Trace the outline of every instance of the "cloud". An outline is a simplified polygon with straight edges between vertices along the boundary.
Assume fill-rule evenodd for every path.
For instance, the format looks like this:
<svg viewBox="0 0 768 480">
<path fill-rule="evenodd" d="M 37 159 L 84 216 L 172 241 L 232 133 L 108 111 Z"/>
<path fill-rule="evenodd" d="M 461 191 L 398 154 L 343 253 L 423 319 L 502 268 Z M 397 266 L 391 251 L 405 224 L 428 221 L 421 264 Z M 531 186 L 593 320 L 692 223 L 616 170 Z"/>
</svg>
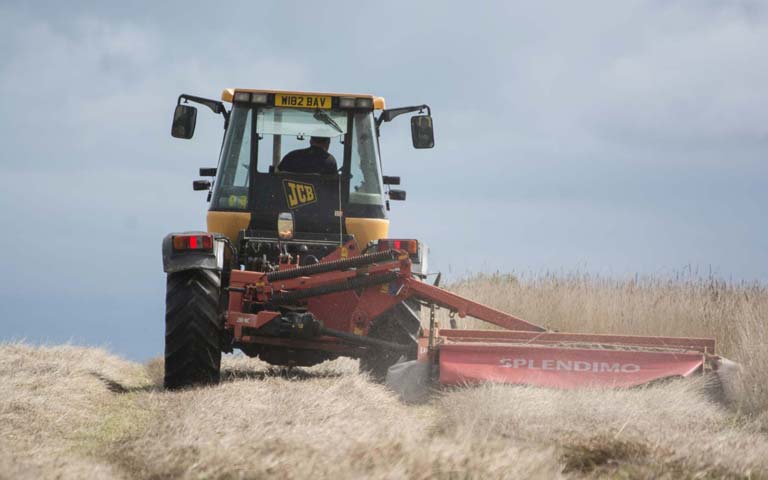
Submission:
<svg viewBox="0 0 768 480">
<path fill-rule="evenodd" d="M 637 271 L 653 273 L 689 263 L 712 264 L 721 274 L 744 278 L 768 278 L 765 259 L 768 228 L 759 221 L 768 198 L 765 157 L 768 123 L 768 60 L 762 51 L 768 36 L 768 21 L 761 1 L 631 1 L 470 4 L 389 2 L 366 9 L 351 0 L 311 9 L 298 2 L 263 4 L 236 2 L 222 9 L 176 2 L 134 4 L 77 2 L 0 5 L 0 128 L 4 132 L 0 168 L 6 186 L 0 190 L 0 220 L 15 232 L 0 239 L 5 278 L 4 316 L 9 317 L 31 311 L 42 322 L 56 309 L 91 326 L 102 321 L 82 299 L 101 296 L 100 308 L 121 308 L 120 318 L 135 318 L 135 336 L 115 345 L 121 351 L 138 353 L 142 329 L 160 332 L 163 299 L 159 241 L 167 231 L 203 226 L 205 195 L 189 188 L 198 167 L 215 165 L 222 137 L 221 119 L 201 108 L 194 140 L 181 141 L 169 138 L 171 113 L 180 92 L 217 98 L 222 88 L 235 86 L 369 92 L 386 96 L 390 107 L 428 102 L 434 111 L 437 147 L 429 151 L 412 150 L 407 119 L 398 119 L 381 130 L 385 174 L 402 176 L 409 201 L 392 204 L 392 234 L 424 238 L 432 247 L 434 267 L 459 272 L 484 269 L 550 269 L 581 267 L 620 274 Z M 29 304 L 41 289 L 56 292 L 52 300 Z M 18 321 L 13 334 L 35 335 Z M 110 338 L 108 325 L 93 338 Z M 131 302 L 119 292 L 131 292 Z"/>
<path fill-rule="evenodd" d="M 6 147 L 15 153 L 1 166 L 7 169 L 65 169 L 126 164 L 167 171 L 179 165 L 168 159 L 172 151 L 167 140 L 170 117 L 176 96 L 183 91 L 204 92 L 215 98 L 229 82 L 222 80 L 229 65 L 239 61 L 238 53 L 227 48 L 208 56 L 210 63 L 203 62 L 198 56 L 178 55 L 184 46 L 158 31 L 127 20 L 98 18 L 88 15 L 76 15 L 62 26 L 42 19 L 30 19 L 10 26 L 3 36 L 17 48 L 1 68 L 0 89 L 12 93 L 2 107 L 0 127 L 13 132 Z M 304 75 L 302 69 L 296 62 L 265 56 L 242 66 L 233 77 L 259 77 L 270 83 L 272 78 L 285 78 L 294 83 Z M 221 141 L 211 136 L 203 141 L 208 147 Z"/>
</svg>

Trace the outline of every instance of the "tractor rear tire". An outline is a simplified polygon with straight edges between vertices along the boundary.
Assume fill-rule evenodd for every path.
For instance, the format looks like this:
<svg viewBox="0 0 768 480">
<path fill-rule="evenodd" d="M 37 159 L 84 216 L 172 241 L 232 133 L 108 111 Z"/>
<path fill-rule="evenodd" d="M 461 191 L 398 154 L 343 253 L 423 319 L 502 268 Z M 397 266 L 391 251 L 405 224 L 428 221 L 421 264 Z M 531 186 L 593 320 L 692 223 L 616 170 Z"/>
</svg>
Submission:
<svg viewBox="0 0 768 480">
<path fill-rule="evenodd" d="M 402 356 L 407 360 L 412 360 L 416 358 L 418 346 L 417 338 L 420 327 L 419 317 L 409 306 L 402 302 L 375 320 L 369 331 L 368 337 L 395 343 L 412 346 L 412 350 L 406 353 L 383 349 L 373 348 L 360 358 L 360 371 L 369 375 L 375 382 L 385 382 L 389 367 L 397 363 Z"/>
<path fill-rule="evenodd" d="M 168 389 L 178 389 L 192 386 L 217 384 L 220 379 L 222 325 L 219 314 L 221 279 L 219 272 L 201 269 L 194 269 L 167 274 L 166 307 L 165 364 L 164 386 Z"/>
</svg>

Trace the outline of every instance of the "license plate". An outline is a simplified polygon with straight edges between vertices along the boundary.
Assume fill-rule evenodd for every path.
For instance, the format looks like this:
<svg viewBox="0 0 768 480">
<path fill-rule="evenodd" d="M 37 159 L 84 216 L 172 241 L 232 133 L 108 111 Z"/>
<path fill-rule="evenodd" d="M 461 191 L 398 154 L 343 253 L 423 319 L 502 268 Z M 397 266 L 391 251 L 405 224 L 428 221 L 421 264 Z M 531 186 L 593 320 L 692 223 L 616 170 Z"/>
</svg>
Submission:
<svg viewBox="0 0 768 480">
<path fill-rule="evenodd" d="M 280 107 L 304 108 L 311 109 L 331 109 L 332 97 L 328 96 L 302 95 L 282 94 L 275 94 L 275 106 Z"/>
</svg>

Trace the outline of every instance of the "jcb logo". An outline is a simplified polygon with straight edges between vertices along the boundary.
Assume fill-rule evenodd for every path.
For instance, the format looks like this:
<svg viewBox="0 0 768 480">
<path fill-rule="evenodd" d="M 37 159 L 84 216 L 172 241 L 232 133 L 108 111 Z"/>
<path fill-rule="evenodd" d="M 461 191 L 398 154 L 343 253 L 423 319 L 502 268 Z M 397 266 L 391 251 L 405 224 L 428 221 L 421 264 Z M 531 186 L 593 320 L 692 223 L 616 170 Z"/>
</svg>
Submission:
<svg viewBox="0 0 768 480">
<path fill-rule="evenodd" d="M 317 200 L 315 192 L 314 186 L 310 184 L 292 181 L 288 180 L 284 180 L 283 183 L 288 207 L 292 209 L 309 204 L 313 203 Z"/>
</svg>

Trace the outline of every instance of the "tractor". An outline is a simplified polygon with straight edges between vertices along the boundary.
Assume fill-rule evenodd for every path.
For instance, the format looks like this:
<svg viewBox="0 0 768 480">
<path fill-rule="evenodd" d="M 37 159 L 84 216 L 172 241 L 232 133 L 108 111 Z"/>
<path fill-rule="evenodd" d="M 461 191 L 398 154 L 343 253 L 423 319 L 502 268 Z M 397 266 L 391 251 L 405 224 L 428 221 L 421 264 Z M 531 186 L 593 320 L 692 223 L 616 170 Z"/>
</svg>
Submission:
<svg viewBox="0 0 768 480">
<path fill-rule="evenodd" d="M 400 302 L 376 318 L 366 318 L 349 300 L 350 294 L 324 295 L 322 305 L 280 305 L 280 315 L 258 328 L 238 319 L 228 323 L 225 312 L 233 296 L 232 277 L 242 271 L 275 275 L 293 268 L 315 266 L 336 252 L 340 260 L 396 246 L 407 246 L 415 275 L 427 273 L 427 247 L 414 240 L 379 240 L 388 238 L 390 201 L 404 201 L 407 193 L 389 187 L 401 183 L 398 177 L 382 176 L 379 137 L 383 124 L 403 114 L 418 113 L 410 118 L 413 146 L 418 149 L 433 148 L 434 138 L 430 106 L 422 105 L 386 110 L 384 98 L 371 95 L 297 92 L 244 89 L 225 89 L 220 101 L 181 94 L 174 112 L 171 135 L 186 140 L 194 135 L 197 110 L 190 102 L 205 106 L 223 117 L 224 135 L 217 168 L 200 168 L 200 176 L 213 179 L 193 181 L 193 189 L 208 191 L 207 232 L 172 233 L 163 240 L 163 261 L 167 279 L 165 359 L 165 387 L 173 388 L 218 381 L 221 353 L 236 349 L 275 365 L 308 366 L 343 355 L 361 358 L 361 368 L 381 379 L 389 365 L 403 354 L 415 358 L 420 324 L 418 303 Z M 282 171 L 280 162 L 289 152 L 307 147 L 308 140 L 319 137 L 330 139 L 328 151 L 337 161 L 336 171 L 300 172 Z M 321 320 L 324 325 L 350 334 L 346 340 L 331 337 L 296 340 L 290 334 L 309 313 Z M 402 346 L 394 352 L 369 341 L 378 339 Z M 247 314 L 258 314 L 252 304 Z"/>
<path fill-rule="evenodd" d="M 223 117 L 224 133 L 217 168 L 200 168 L 201 180 L 193 181 L 194 190 L 208 191 L 207 231 L 172 232 L 162 240 L 163 269 L 167 275 L 164 387 L 174 389 L 219 383 L 222 353 L 238 350 L 276 366 L 310 366 L 343 356 L 360 359 L 360 369 L 379 382 L 393 375 L 407 378 L 414 371 L 420 384 L 468 384 L 488 381 L 565 388 L 588 386 L 629 387 L 664 378 L 716 370 L 720 364 L 712 339 L 569 333 L 555 332 L 457 295 L 438 286 L 439 278 L 427 283 L 427 245 L 414 238 L 388 238 L 390 201 L 405 201 L 399 177 L 383 175 L 379 138 L 385 124 L 409 113 L 413 148 L 428 149 L 435 145 L 431 109 L 426 104 L 387 109 L 384 98 L 366 94 L 320 93 L 238 88 L 224 90 L 220 101 L 185 94 L 179 95 L 170 131 L 174 138 L 192 139 L 198 114 L 194 102 Z M 470 316 L 498 327 L 487 330 L 456 330 L 455 316 Z M 440 328 L 435 315 L 437 307 L 449 310 L 452 328 Z M 430 312 L 422 327 L 421 311 Z"/>
</svg>

